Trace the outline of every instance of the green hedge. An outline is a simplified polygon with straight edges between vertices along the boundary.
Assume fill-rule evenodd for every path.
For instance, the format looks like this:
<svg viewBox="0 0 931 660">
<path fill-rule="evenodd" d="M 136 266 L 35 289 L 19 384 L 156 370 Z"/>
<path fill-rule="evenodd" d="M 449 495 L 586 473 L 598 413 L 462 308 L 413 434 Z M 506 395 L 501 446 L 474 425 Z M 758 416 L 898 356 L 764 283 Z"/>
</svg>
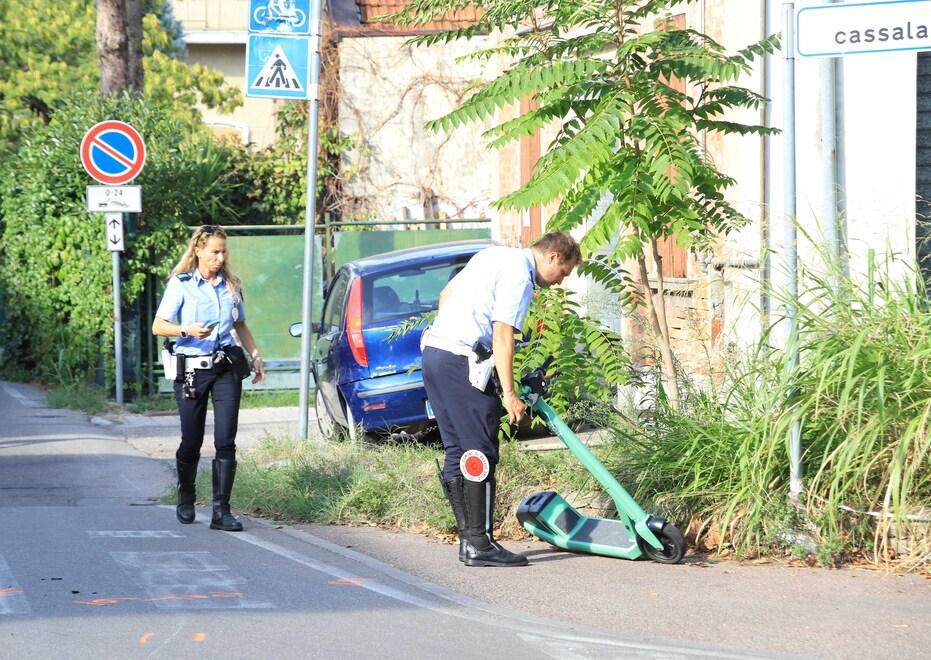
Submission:
<svg viewBox="0 0 931 660">
<path fill-rule="evenodd" d="M 135 222 L 135 231 L 126 236 L 121 278 L 123 304 L 130 304 L 142 293 L 148 272 L 166 277 L 188 234 L 187 225 L 224 222 L 237 213 L 223 203 L 232 197 L 234 185 L 227 175 L 231 150 L 216 146 L 204 128 L 178 115 L 177 111 L 130 96 L 103 100 L 91 91 L 69 97 L 57 108 L 50 123 L 26 138 L 13 159 L 0 165 L 4 173 L 0 182 L 0 287 L 6 291 L 6 320 L 0 336 L 7 357 L 5 369 L 34 378 L 59 381 L 89 379 L 101 357 L 113 363 L 111 256 L 106 248 L 103 216 L 85 211 L 85 186 L 94 183 L 80 165 L 79 144 L 86 130 L 105 119 L 123 120 L 137 128 L 147 142 L 146 168 L 133 183 L 143 186 L 143 210 Z M 105 371 L 112 379 L 111 363 Z"/>
</svg>

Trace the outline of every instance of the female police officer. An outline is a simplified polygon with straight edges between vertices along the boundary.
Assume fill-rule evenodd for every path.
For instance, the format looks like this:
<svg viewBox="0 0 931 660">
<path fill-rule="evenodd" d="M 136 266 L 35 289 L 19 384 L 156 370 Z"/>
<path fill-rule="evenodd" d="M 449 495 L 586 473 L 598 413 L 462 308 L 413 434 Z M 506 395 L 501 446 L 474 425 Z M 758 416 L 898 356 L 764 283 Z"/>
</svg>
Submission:
<svg viewBox="0 0 931 660">
<path fill-rule="evenodd" d="M 550 232 L 538 240 L 529 250 L 495 246 L 479 251 L 440 293 L 438 317 L 424 335 L 422 365 L 424 384 L 437 421 L 445 451 L 445 463 L 441 476 L 442 487 L 454 511 L 460 536 L 459 558 L 468 566 L 526 566 L 527 558 L 504 549 L 492 537 L 498 445 L 497 436 L 502 403 L 512 424 L 519 421 L 526 408 L 514 386 L 513 371 L 515 333 L 521 330 L 535 286 L 548 287 L 561 282 L 580 261 L 580 248 L 574 239 L 564 232 Z M 492 366 L 497 372 L 502 392 L 497 393 L 490 377 Z M 490 347 L 491 357 L 480 357 Z"/>
<path fill-rule="evenodd" d="M 242 348 L 233 344 L 232 329 L 252 357 L 255 371 L 254 384 L 264 380 L 264 364 L 245 320 L 240 280 L 231 272 L 228 259 L 226 234 L 220 226 L 204 225 L 195 231 L 184 254 L 173 270 L 152 326 L 153 335 L 177 338 L 173 352 L 185 356 L 177 361 L 178 371 L 174 387 L 181 423 L 181 442 L 176 454 L 178 481 L 177 519 L 183 524 L 193 523 L 195 516 L 195 480 L 204 434 L 208 398 L 212 395 L 214 410 L 213 511 L 210 528 L 228 531 L 242 531 L 242 525 L 230 512 L 229 502 L 236 469 L 235 444 L 242 387 L 241 379 L 251 373 Z"/>
</svg>

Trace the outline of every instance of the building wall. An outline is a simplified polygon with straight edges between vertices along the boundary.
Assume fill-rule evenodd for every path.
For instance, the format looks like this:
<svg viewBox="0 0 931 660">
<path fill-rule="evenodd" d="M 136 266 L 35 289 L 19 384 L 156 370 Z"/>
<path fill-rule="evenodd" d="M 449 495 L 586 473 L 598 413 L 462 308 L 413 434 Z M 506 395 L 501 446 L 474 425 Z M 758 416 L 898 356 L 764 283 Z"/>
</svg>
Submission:
<svg viewBox="0 0 931 660">
<path fill-rule="evenodd" d="M 247 30 L 248 23 L 249 0 L 174 0 L 173 5 L 175 17 L 183 23 L 186 30 L 198 31 L 237 30 Z"/>
<path fill-rule="evenodd" d="M 843 68 L 846 159 L 846 218 L 842 219 L 847 229 L 850 269 L 856 275 L 866 272 L 868 254 L 872 249 L 879 259 L 897 256 L 903 266 L 915 259 L 916 175 L 916 52 L 852 55 L 835 61 Z M 796 63 L 797 181 L 797 208 L 799 224 L 820 244 L 828 187 L 824 182 L 825 167 L 831 162 L 820 140 L 822 120 L 821 87 L 827 60 L 799 58 Z M 771 246 L 780 256 L 784 248 L 781 229 L 784 216 L 783 193 L 783 156 L 782 139 L 773 138 L 769 159 L 768 191 L 771 200 L 773 231 Z M 772 110 L 774 125 L 781 126 L 785 100 L 782 81 L 782 58 L 773 59 Z M 800 257 L 806 266 L 818 268 L 822 260 L 811 241 L 799 237 Z M 768 16 L 773 30 L 780 29 L 781 16 L 777 3 L 771 1 Z M 774 261 L 774 284 L 779 285 L 778 261 Z M 796 2 L 798 8 L 822 2 Z"/>
<path fill-rule="evenodd" d="M 735 183 L 727 192 L 728 199 L 749 221 L 747 225 L 728 234 L 710 254 L 689 254 L 687 284 L 692 299 L 680 295 L 675 298 L 679 342 L 676 347 L 680 358 L 698 379 L 719 376 L 730 354 L 755 342 L 768 321 L 761 299 L 762 266 L 766 255 L 767 224 L 763 191 L 765 140 L 761 137 L 705 133 L 700 137 L 709 156 L 721 171 L 735 179 Z M 703 32 L 723 46 L 727 52 L 734 52 L 764 37 L 764 2 L 749 0 L 702 0 L 685 6 L 687 27 Z M 766 95 L 763 62 L 758 60 L 754 69 L 734 83 Z M 760 125 L 766 123 L 763 110 L 732 110 L 725 118 L 739 123 Z"/>
<path fill-rule="evenodd" d="M 423 219 L 433 212 L 433 218 L 498 218 L 490 203 L 502 193 L 497 184 L 499 173 L 497 157 L 484 149 L 483 130 L 492 124 L 469 123 L 445 134 L 429 131 L 423 124 L 454 109 L 467 86 L 475 79 L 495 74 L 497 62 L 456 63 L 457 58 L 483 45 L 478 42 L 411 48 L 404 46 L 405 37 L 344 37 L 339 41 L 340 85 L 339 117 L 341 131 L 357 140 L 360 147 L 344 155 L 344 168 L 353 174 L 344 184 L 346 217 L 363 218 Z"/>
<path fill-rule="evenodd" d="M 228 84 L 238 87 L 245 94 L 245 62 L 249 4 L 248 0 L 173 0 L 174 15 L 183 24 L 187 49 L 187 61 L 189 65 L 199 64 L 222 72 Z M 214 126 L 217 133 L 233 135 L 258 147 L 266 146 L 274 141 L 274 115 L 276 100 L 243 96 L 244 103 L 231 114 L 222 114 L 214 110 L 201 107 L 205 122 Z"/>
</svg>

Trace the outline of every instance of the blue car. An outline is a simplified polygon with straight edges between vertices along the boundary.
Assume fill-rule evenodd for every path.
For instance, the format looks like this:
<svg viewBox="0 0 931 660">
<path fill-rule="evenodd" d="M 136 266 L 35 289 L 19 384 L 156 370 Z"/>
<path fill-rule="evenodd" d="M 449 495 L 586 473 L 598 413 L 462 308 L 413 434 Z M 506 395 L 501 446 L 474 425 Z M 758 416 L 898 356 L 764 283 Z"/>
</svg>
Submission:
<svg viewBox="0 0 931 660">
<path fill-rule="evenodd" d="M 316 385 L 315 408 L 321 434 L 328 439 L 344 428 L 352 433 L 360 427 L 367 433 L 380 434 L 403 432 L 415 435 L 436 426 L 422 381 L 420 339 L 423 328 L 419 327 L 388 341 L 400 322 L 437 309 L 440 292 L 476 252 L 489 246 L 492 242 L 475 240 L 432 245 L 389 252 L 352 261 L 341 267 L 327 287 L 321 321 L 312 327 L 316 338 L 312 348 L 311 365 Z M 299 334 L 299 323 L 292 333 Z"/>
</svg>

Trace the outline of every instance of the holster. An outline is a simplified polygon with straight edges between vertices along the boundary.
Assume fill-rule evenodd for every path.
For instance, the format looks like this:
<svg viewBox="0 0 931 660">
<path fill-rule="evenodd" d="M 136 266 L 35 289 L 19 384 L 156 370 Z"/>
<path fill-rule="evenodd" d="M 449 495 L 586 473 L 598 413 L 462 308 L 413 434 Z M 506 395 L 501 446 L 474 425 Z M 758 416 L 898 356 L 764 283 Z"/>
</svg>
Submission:
<svg viewBox="0 0 931 660">
<path fill-rule="evenodd" d="M 494 371 L 494 363 L 491 359 L 493 351 L 479 340 L 476 340 L 472 347 L 472 353 L 468 356 L 469 378 L 471 385 L 481 391 L 485 390 Z"/>
<path fill-rule="evenodd" d="M 176 367 L 176 373 L 174 382 L 178 383 L 182 383 L 185 381 L 186 365 L 187 356 L 182 353 L 177 353 L 173 355 Z"/>
</svg>

